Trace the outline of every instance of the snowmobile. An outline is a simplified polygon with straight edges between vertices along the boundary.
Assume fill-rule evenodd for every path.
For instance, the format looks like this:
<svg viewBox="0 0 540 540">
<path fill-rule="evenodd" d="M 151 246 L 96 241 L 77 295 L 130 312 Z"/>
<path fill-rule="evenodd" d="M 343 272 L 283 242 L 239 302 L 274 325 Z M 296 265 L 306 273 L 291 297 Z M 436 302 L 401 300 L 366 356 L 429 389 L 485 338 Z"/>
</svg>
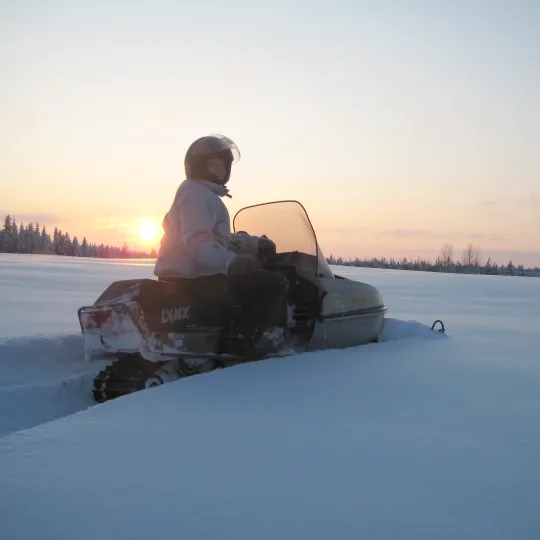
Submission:
<svg viewBox="0 0 540 540">
<path fill-rule="evenodd" d="M 90 362 L 100 359 L 112 359 L 111 363 L 97 374 L 93 383 L 93 394 L 96 401 L 101 402 L 186 377 L 241 363 L 248 360 L 235 352 L 242 338 L 230 323 L 231 309 L 225 294 L 204 298 L 190 290 L 188 279 L 184 288 L 178 283 L 146 278 L 113 282 L 92 305 L 78 308 L 78 316 L 84 340 L 85 359 Z M 371 285 L 347 279 L 333 273 L 320 248 L 313 226 L 303 205 L 297 201 L 287 200 L 248 206 L 238 211 L 233 220 L 233 230 L 270 238 L 276 245 L 276 257 L 266 268 L 283 274 L 289 282 L 289 290 L 280 323 L 274 330 L 280 337 L 281 346 L 270 350 L 263 358 L 334 348 L 339 349 L 378 341 L 384 325 L 387 308 L 379 291 Z"/>
</svg>

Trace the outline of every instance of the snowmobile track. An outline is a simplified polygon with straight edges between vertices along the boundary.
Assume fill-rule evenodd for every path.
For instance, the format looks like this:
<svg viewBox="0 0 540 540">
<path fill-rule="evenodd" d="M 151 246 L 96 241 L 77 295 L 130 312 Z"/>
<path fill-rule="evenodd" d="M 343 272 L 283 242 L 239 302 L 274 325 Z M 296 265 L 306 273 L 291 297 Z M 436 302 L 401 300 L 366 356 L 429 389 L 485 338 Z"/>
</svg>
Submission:
<svg viewBox="0 0 540 540">
<path fill-rule="evenodd" d="M 166 382 L 163 378 L 166 373 L 160 373 L 161 369 L 167 362 L 150 362 L 138 355 L 127 355 L 119 358 L 99 372 L 94 379 L 92 392 L 96 402 L 101 403 L 142 390 L 156 386 L 160 386 Z M 191 366 L 180 359 L 178 367 L 175 371 L 176 379 L 186 378 L 203 372 L 212 371 L 223 366 L 208 361 L 202 369 L 200 365 Z"/>
<path fill-rule="evenodd" d="M 112 364 L 106 367 L 97 374 L 94 380 L 92 392 L 96 402 L 100 403 L 147 388 L 147 382 L 154 373 L 161 367 L 162 363 L 153 363 L 147 362 L 140 358 L 134 373 L 133 368 L 133 359 L 121 357 Z"/>
</svg>

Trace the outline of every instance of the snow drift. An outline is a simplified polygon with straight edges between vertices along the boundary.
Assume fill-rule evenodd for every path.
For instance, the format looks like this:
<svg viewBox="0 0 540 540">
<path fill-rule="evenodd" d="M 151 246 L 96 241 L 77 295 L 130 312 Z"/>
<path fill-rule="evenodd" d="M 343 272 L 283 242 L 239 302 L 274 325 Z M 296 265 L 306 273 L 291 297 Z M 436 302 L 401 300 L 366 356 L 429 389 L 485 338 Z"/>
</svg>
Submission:
<svg viewBox="0 0 540 540">
<path fill-rule="evenodd" d="M 540 438 L 537 390 L 540 379 L 538 370 L 529 373 L 525 381 L 519 369 L 463 361 L 465 351 L 451 339 L 393 341 L 344 351 L 327 351 L 237 366 L 142 392 L 0 439 L 0 510 L 7 539 L 42 539 L 44 530 L 54 539 L 91 539 L 104 531 L 116 538 L 313 538 L 389 538 L 448 539 L 534 538 L 539 526 L 536 498 L 540 477 L 536 464 Z"/>
<path fill-rule="evenodd" d="M 78 335 L 34 336 L 26 338 L 7 338 L 0 340 L 0 409 L 11 412 L 0 416 L 0 436 L 22 429 L 30 428 L 45 422 L 69 415 L 95 405 L 91 390 L 93 376 L 108 363 L 106 362 L 94 362 L 89 364 L 84 361 L 82 337 Z M 412 321 L 403 321 L 388 319 L 382 335 L 382 341 L 400 340 L 412 337 L 432 338 L 436 335 L 425 325 Z"/>
<path fill-rule="evenodd" d="M 65 336 L 34 336 L 27 338 L 0 339 L 0 418 L 0 436 L 22 429 L 29 428 L 48 421 L 68 415 L 93 405 L 94 401 L 91 393 L 92 381 L 95 371 L 105 364 L 90 365 L 84 362 L 82 338 L 78 334 Z"/>
</svg>

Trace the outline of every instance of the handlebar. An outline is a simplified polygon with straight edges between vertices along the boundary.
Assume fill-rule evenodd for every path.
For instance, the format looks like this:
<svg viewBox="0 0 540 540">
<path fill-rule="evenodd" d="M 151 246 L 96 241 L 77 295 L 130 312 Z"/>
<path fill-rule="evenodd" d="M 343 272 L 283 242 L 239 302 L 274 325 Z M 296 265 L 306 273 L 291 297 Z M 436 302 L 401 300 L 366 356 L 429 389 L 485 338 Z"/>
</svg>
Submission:
<svg viewBox="0 0 540 540">
<path fill-rule="evenodd" d="M 272 261 L 267 261 L 266 264 L 263 264 L 263 268 L 270 271 L 283 272 L 294 272 L 296 269 L 295 265 L 289 263 L 285 263 L 278 260 L 274 260 Z"/>
</svg>

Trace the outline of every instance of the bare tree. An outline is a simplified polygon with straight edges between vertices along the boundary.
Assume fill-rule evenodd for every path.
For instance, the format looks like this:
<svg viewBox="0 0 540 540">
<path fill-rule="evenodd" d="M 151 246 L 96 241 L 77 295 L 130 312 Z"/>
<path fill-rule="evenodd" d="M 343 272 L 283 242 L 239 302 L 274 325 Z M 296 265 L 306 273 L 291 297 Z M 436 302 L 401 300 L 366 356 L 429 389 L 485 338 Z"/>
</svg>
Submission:
<svg viewBox="0 0 540 540">
<path fill-rule="evenodd" d="M 475 248 L 473 260 L 473 265 L 475 268 L 479 268 L 481 264 L 481 261 L 480 250 L 479 246 L 475 246 Z"/>
<path fill-rule="evenodd" d="M 453 246 L 447 243 L 442 246 L 440 254 L 438 260 L 443 267 L 448 270 L 451 266 L 453 262 Z"/>
<path fill-rule="evenodd" d="M 471 243 L 469 243 L 463 252 L 463 265 L 470 267 L 478 267 L 480 264 L 480 250 L 479 246 L 476 246 Z"/>
<path fill-rule="evenodd" d="M 474 248 L 472 244 L 473 243 L 469 243 L 463 252 L 463 264 L 466 266 L 472 266 L 472 261 Z"/>
</svg>

